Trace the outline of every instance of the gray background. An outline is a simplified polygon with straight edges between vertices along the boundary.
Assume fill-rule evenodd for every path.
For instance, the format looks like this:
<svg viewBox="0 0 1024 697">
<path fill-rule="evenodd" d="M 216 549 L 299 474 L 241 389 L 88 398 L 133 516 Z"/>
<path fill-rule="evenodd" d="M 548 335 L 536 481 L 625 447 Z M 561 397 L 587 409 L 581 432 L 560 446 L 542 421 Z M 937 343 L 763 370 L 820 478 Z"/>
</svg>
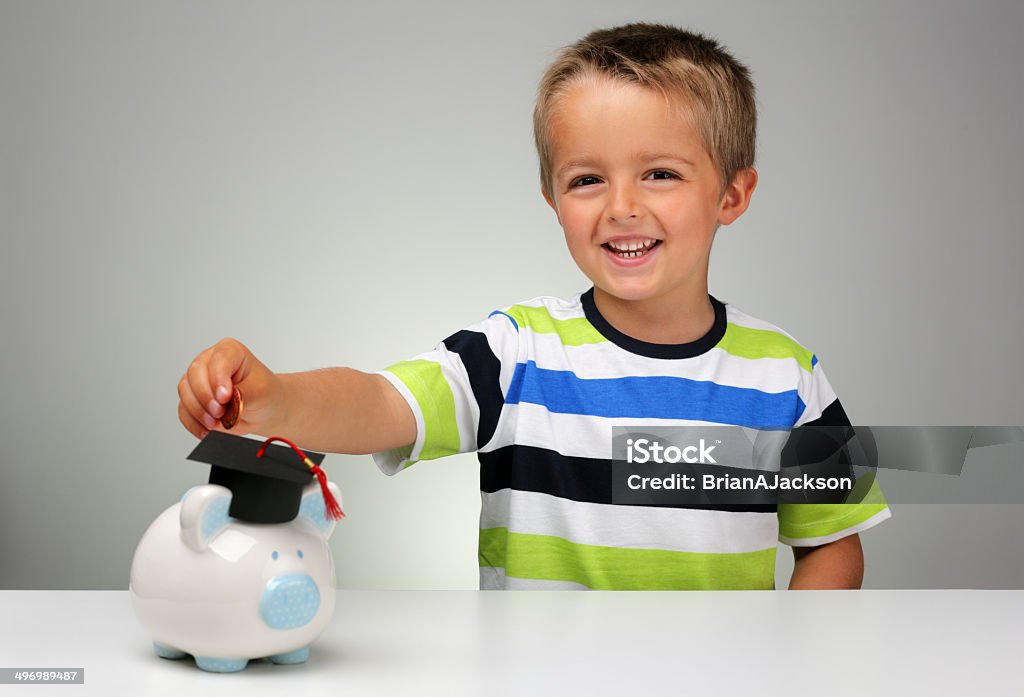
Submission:
<svg viewBox="0 0 1024 697">
<path fill-rule="evenodd" d="M 1018 2 L 737 3 L 642 1 L 475 3 L 273 3 L 248 1 L 210 3 L 0 2 L 0 321 L 3 331 L 0 473 L 0 588 L 126 588 L 132 552 L 149 522 L 206 472 L 183 458 L 196 442 L 176 421 L 176 383 L 194 354 L 226 335 L 245 341 L 273 370 L 286 372 L 340 364 L 371 371 L 424 350 L 500 306 L 541 294 L 568 297 L 590 286 L 568 256 L 556 219 L 539 194 L 530 118 L 536 82 L 556 50 L 594 28 L 638 20 L 670 22 L 710 33 L 751 66 L 760 95 L 759 185 L 748 213 L 717 236 L 710 286 L 716 296 L 783 327 L 817 352 L 854 422 L 879 425 L 1024 424 L 1024 337 L 1019 320 L 1024 254 L 1019 163 L 1024 160 L 1023 6 Z M 333 538 L 340 587 L 356 588 L 475 588 L 478 481 L 474 454 L 419 465 L 389 479 L 366 456 L 329 455 L 326 467 L 345 492 L 348 515 Z M 893 519 L 864 534 L 867 587 L 1024 588 L 1024 505 L 895 505 Z M 789 578 L 790 554 L 782 550 L 778 583 Z"/>
</svg>

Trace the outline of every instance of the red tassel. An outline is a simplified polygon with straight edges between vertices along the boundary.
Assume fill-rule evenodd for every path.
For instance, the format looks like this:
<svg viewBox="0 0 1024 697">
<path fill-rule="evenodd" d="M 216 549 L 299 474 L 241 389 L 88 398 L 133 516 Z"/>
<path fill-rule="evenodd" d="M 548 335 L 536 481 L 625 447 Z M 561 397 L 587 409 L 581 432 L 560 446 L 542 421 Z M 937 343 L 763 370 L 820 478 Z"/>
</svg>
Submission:
<svg viewBox="0 0 1024 697">
<path fill-rule="evenodd" d="M 319 481 L 328 517 L 333 520 L 339 520 L 346 516 L 328 487 L 326 475 L 322 469 L 307 459 L 307 464 L 313 464 L 312 470 Z"/>
<path fill-rule="evenodd" d="M 267 447 L 273 440 L 281 441 L 287 444 L 299 455 L 310 470 L 318 479 L 325 505 L 327 517 L 333 520 L 339 520 L 345 517 L 344 513 L 328 487 L 328 482 L 326 473 L 292 442 L 286 438 L 274 436 L 265 440 L 258 451 L 256 457 L 263 457 Z"/>
</svg>

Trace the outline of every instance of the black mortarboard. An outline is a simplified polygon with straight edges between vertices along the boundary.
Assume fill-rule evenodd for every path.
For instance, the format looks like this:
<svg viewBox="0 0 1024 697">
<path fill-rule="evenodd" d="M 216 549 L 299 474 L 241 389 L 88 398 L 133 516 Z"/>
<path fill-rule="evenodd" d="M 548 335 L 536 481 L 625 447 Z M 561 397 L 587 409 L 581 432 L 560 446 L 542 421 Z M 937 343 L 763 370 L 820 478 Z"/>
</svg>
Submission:
<svg viewBox="0 0 1024 697">
<path fill-rule="evenodd" d="M 278 445 L 267 445 L 261 458 L 256 455 L 266 442 L 211 430 L 189 455 L 188 459 L 212 465 L 208 483 L 224 486 L 233 494 L 228 514 L 232 517 L 253 523 L 281 523 L 291 521 L 298 515 L 303 489 L 314 477 L 310 465 L 304 464 L 292 448 Z M 323 461 L 325 454 L 305 451 L 304 455 L 317 466 Z"/>
</svg>

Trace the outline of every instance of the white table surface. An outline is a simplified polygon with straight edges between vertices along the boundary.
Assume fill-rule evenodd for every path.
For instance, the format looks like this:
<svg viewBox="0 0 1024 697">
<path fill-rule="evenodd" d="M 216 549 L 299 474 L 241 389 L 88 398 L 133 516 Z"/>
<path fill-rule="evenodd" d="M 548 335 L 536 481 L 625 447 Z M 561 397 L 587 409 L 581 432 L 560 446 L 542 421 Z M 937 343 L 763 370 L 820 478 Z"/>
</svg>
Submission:
<svg viewBox="0 0 1024 697">
<path fill-rule="evenodd" d="M 241 674 L 211 674 L 198 670 L 190 658 L 176 662 L 157 658 L 132 611 L 127 591 L 0 591 L 0 668 L 85 668 L 85 685 L 0 685 L 0 695 L 256 695 L 618 695 L 858 695 L 1024 695 L 1024 591 L 893 591 L 743 592 L 611 592 L 339 591 L 333 623 L 313 645 L 309 663 L 292 667 L 253 661 Z"/>
</svg>

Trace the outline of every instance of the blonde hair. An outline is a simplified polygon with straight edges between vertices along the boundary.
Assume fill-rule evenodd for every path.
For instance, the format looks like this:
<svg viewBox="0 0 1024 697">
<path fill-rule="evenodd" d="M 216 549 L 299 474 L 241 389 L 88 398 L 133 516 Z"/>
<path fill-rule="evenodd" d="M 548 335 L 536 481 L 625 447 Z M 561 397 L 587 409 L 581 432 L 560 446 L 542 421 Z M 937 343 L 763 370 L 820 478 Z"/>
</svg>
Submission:
<svg viewBox="0 0 1024 697">
<path fill-rule="evenodd" d="M 754 166 L 756 134 L 756 107 L 754 89 L 748 68 L 731 56 L 720 44 L 705 36 L 665 24 L 633 23 L 622 26 L 596 30 L 561 50 L 540 81 L 533 116 L 535 142 L 539 158 L 541 186 L 549 196 L 552 192 L 552 148 L 548 138 L 550 125 L 560 99 L 571 86 L 591 83 L 604 78 L 655 89 L 695 127 L 710 157 L 719 170 L 723 193 L 739 169 Z"/>
</svg>

